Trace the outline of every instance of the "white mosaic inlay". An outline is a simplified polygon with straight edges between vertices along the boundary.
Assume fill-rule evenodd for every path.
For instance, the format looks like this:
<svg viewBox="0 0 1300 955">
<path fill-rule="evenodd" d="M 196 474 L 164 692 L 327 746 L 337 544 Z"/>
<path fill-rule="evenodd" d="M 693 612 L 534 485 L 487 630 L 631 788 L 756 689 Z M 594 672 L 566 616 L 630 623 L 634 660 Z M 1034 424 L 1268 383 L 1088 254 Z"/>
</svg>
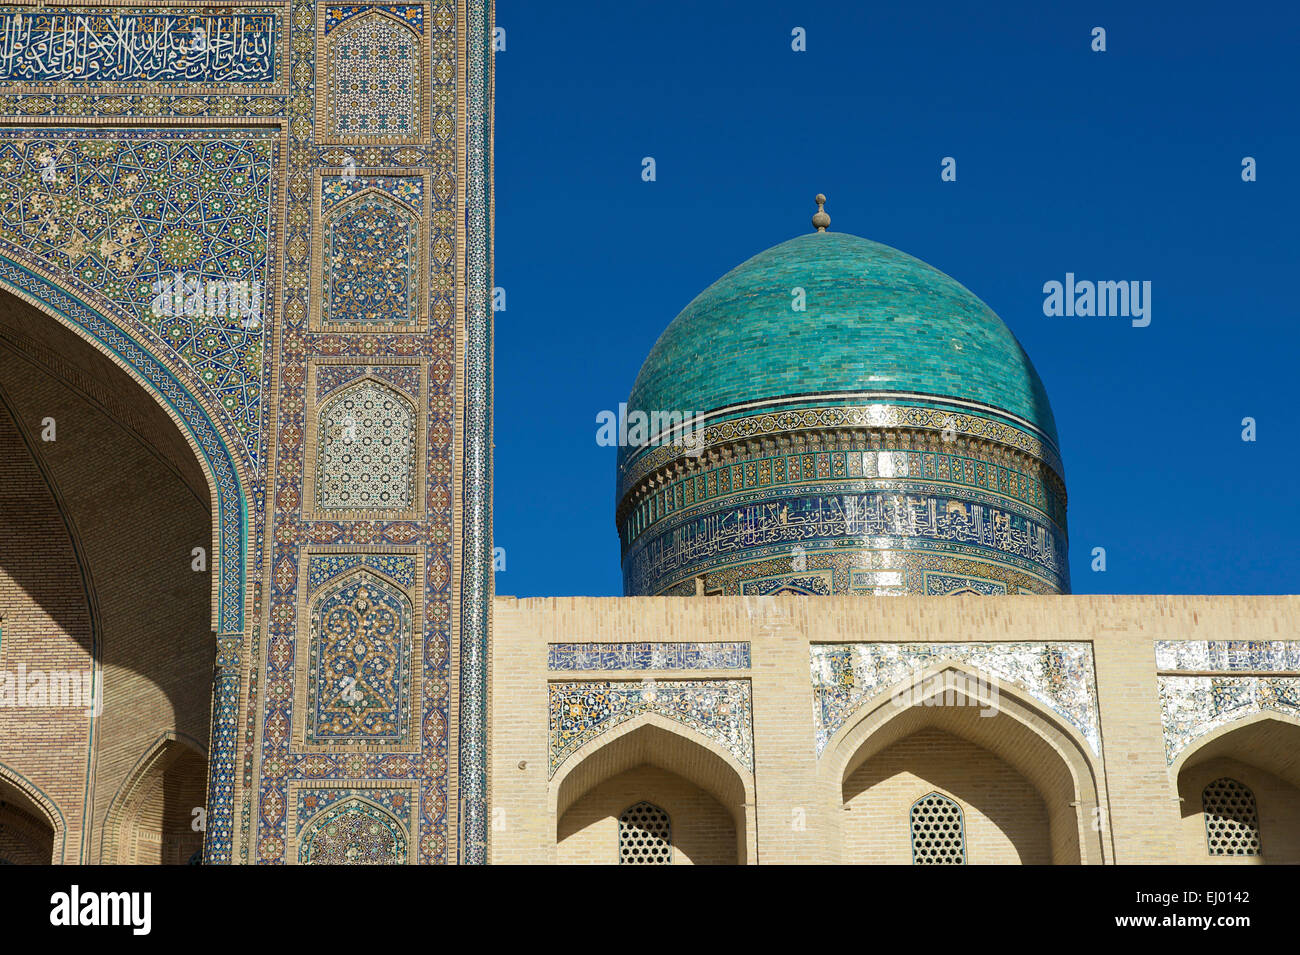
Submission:
<svg viewBox="0 0 1300 955">
<path fill-rule="evenodd" d="M 1019 643 L 893 643 L 815 644 L 811 647 L 811 672 L 817 752 L 820 756 L 832 736 L 868 701 L 910 683 L 922 673 L 946 661 L 963 664 L 1018 688 L 1078 730 L 1095 754 L 1100 754 L 1100 733 L 1092 645 L 1084 642 L 1027 642 Z"/>
</svg>

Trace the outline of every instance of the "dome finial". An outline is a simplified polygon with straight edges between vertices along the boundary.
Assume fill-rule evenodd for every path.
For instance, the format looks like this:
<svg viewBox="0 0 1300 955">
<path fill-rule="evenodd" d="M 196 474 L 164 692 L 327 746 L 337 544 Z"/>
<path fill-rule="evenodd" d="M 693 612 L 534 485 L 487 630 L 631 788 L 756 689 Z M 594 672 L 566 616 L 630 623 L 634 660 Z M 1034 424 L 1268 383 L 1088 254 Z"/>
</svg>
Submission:
<svg viewBox="0 0 1300 955">
<path fill-rule="evenodd" d="M 818 208 L 817 212 L 813 216 L 811 221 L 816 228 L 817 232 L 822 233 L 826 232 L 831 222 L 830 216 L 825 212 L 824 207 L 826 200 L 825 195 L 819 193 L 815 198 Z"/>
</svg>

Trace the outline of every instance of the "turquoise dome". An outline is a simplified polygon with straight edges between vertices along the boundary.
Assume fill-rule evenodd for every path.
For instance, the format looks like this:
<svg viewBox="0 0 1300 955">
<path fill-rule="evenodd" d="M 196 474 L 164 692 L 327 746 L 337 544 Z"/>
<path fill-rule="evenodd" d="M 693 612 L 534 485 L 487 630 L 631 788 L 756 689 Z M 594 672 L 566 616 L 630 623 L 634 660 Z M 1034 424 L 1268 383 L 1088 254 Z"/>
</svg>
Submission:
<svg viewBox="0 0 1300 955">
<path fill-rule="evenodd" d="M 890 392 L 892 403 L 933 405 L 935 396 L 957 399 L 957 409 L 972 401 L 986 407 L 970 409 L 974 414 L 999 418 L 998 410 L 1031 425 L 1055 449 L 1058 444 L 1054 419 L 1043 384 L 1016 337 L 989 307 L 962 285 L 926 263 L 889 246 L 844 233 L 814 232 L 780 243 L 737 266 L 698 295 L 664 331 L 642 366 L 628 400 L 628 411 L 664 409 L 700 414 L 781 397 L 800 397 L 780 404 L 784 408 L 854 403 L 844 392 Z M 806 311 L 794 311 L 794 288 L 805 289 Z"/>
<path fill-rule="evenodd" d="M 615 521 L 620 537 L 626 595 L 1040 594 L 1069 593 L 1066 499 L 1054 418 L 1041 380 L 1014 334 L 977 296 L 943 273 L 896 249 L 855 236 L 818 231 L 777 245 L 737 266 L 696 297 L 661 334 L 635 381 L 620 427 Z M 814 226 L 828 225 L 821 195 Z"/>
</svg>

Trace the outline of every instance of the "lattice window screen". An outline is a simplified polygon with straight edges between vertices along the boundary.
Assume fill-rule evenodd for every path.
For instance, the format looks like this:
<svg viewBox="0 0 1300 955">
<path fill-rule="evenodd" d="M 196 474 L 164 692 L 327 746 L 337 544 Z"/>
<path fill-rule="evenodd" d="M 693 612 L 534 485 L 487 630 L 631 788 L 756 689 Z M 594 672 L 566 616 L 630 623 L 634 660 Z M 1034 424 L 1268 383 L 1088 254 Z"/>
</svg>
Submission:
<svg viewBox="0 0 1300 955">
<path fill-rule="evenodd" d="M 658 865 L 671 864 L 672 843 L 670 818 L 666 811 L 648 802 L 642 801 L 625 810 L 619 820 L 619 864 Z"/>
<path fill-rule="evenodd" d="M 1232 778 L 1224 777 L 1207 784 L 1202 793 L 1202 802 L 1205 818 L 1208 854 L 1216 856 L 1256 856 L 1261 854 L 1261 845 L 1256 801 L 1253 793 L 1247 786 Z"/>
<path fill-rule="evenodd" d="M 963 814 L 956 802 L 938 793 L 929 793 L 911 806 L 910 819 L 913 864 L 924 865 L 965 865 L 966 861 Z"/>
</svg>

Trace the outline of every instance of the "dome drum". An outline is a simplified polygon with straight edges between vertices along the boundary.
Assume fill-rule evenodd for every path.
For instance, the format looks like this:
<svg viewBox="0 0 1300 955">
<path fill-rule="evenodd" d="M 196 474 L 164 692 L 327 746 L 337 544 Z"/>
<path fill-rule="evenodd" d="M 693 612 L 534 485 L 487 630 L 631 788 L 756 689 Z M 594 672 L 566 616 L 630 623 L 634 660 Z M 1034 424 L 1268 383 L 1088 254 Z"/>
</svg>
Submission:
<svg viewBox="0 0 1300 955">
<path fill-rule="evenodd" d="M 626 405 L 651 416 L 694 408 L 692 421 L 636 447 L 619 448 L 616 520 L 622 544 L 625 594 L 859 594 L 1068 593 L 1065 486 L 1052 413 L 1040 379 L 1011 331 L 978 298 L 945 275 L 904 253 L 864 239 L 821 231 L 771 248 L 733 270 L 698 296 L 664 332 L 646 360 Z M 791 309 L 791 289 L 804 291 L 805 310 Z"/>
</svg>

